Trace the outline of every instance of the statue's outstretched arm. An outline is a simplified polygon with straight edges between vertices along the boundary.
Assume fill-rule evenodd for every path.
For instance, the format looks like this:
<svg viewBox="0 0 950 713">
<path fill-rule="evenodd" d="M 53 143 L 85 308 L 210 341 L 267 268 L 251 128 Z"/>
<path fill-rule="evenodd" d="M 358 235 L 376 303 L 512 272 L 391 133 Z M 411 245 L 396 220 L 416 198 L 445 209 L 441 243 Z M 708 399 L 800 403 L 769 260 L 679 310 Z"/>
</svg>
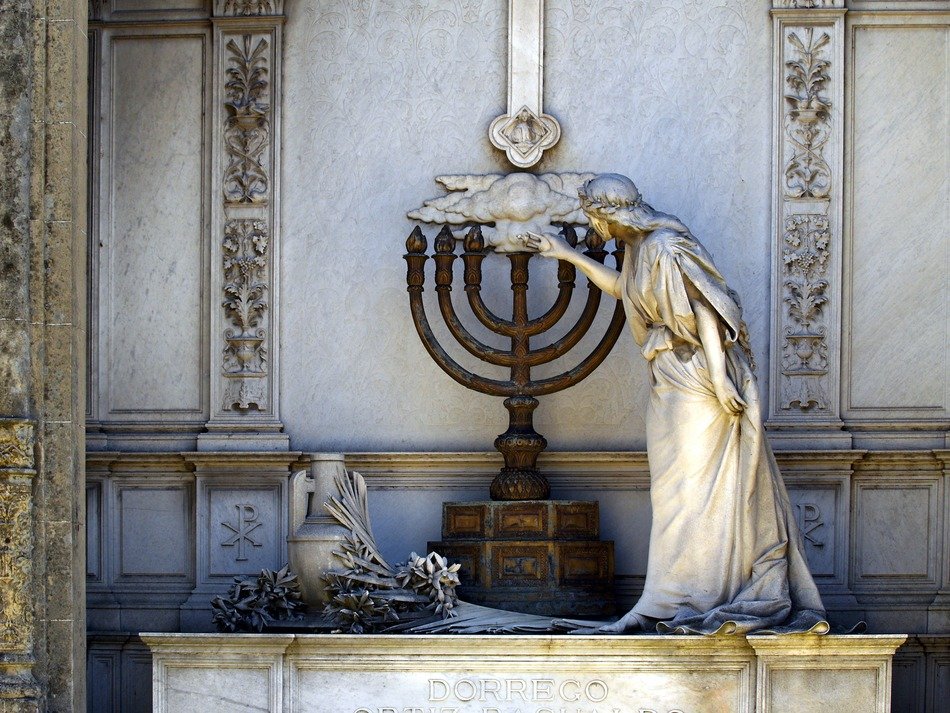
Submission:
<svg viewBox="0 0 950 713">
<path fill-rule="evenodd" d="M 570 262 L 583 272 L 599 289 L 617 299 L 621 298 L 620 273 L 616 270 L 606 266 L 577 251 L 561 236 L 528 232 L 523 235 L 523 241 L 526 247 L 535 250 L 542 256 Z"/>
</svg>

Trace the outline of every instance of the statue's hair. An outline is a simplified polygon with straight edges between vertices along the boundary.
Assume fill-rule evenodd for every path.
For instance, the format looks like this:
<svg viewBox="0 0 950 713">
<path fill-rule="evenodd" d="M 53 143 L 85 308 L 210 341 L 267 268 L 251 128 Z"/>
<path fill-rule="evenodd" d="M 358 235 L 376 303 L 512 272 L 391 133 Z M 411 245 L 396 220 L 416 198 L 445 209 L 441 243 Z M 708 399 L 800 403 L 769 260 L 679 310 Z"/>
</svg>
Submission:
<svg viewBox="0 0 950 713">
<path fill-rule="evenodd" d="M 633 181 L 623 175 L 612 173 L 605 173 L 588 180 L 578 191 L 581 206 L 585 213 L 646 233 L 664 228 L 692 237 L 689 230 L 677 217 L 657 211 L 645 202 Z"/>
</svg>

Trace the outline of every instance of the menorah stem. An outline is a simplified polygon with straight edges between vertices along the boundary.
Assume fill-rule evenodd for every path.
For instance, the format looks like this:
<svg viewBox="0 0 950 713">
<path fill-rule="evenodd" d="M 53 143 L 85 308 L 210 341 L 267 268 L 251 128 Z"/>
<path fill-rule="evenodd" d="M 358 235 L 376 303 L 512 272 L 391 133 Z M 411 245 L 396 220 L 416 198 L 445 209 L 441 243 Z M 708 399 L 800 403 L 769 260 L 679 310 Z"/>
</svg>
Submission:
<svg viewBox="0 0 950 713">
<path fill-rule="evenodd" d="M 512 315 L 512 322 L 520 329 L 511 337 L 511 351 L 514 355 L 517 362 L 512 368 L 511 373 L 512 381 L 519 387 L 527 386 L 530 380 L 530 367 L 526 362 L 530 349 L 529 337 L 525 329 L 529 322 L 527 300 L 528 278 L 528 264 L 532 253 L 511 253 L 509 257 L 511 264 L 511 288 L 513 292 Z"/>
<path fill-rule="evenodd" d="M 491 483 L 490 494 L 493 500 L 542 500 L 550 497 L 550 484 L 537 468 L 537 458 L 547 445 L 546 439 L 535 431 L 533 425 L 533 413 L 539 402 L 532 396 L 513 396 L 505 399 L 504 404 L 509 413 L 509 426 L 507 431 L 497 437 L 494 444 L 504 457 L 505 465 Z"/>
</svg>

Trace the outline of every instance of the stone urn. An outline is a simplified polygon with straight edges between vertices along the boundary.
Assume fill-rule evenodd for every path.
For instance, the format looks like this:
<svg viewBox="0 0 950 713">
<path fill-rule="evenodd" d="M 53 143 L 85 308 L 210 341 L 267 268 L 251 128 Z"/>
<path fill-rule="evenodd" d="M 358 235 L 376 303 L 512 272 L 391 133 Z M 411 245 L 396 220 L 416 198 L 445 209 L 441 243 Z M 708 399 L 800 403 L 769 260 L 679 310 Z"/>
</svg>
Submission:
<svg viewBox="0 0 950 713">
<path fill-rule="evenodd" d="M 337 550 L 340 542 L 348 533 L 324 510 L 323 503 L 336 493 L 334 481 L 335 476 L 345 470 L 343 454 L 312 454 L 310 472 L 300 471 L 292 476 L 290 486 L 290 532 L 287 538 L 290 568 L 298 576 L 302 597 L 312 612 L 317 613 L 328 600 L 322 576 L 326 570 L 339 566 L 333 553 Z"/>
</svg>

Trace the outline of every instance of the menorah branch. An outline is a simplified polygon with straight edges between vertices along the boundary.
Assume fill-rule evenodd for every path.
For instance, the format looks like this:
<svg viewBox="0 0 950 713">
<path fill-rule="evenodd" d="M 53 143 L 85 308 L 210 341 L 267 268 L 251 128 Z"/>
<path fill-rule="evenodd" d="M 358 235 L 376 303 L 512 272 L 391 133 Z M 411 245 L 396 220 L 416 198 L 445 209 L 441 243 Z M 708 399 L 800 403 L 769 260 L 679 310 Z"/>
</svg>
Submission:
<svg viewBox="0 0 950 713">
<path fill-rule="evenodd" d="M 438 342 L 427 319 L 422 295 L 425 281 L 426 239 L 419 228 L 414 229 L 407 242 L 407 279 L 412 317 L 423 345 L 438 365 L 460 384 L 483 393 L 507 397 L 504 402 L 509 414 L 509 428 L 495 440 L 495 446 L 503 455 L 506 464 L 491 485 L 491 498 L 501 500 L 547 499 L 551 493 L 548 483 L 537 467 L 537 458 L 548 442 L 533 429 L 533 413 L 538 405 L 536 395 L 556 392 L 577 383 L 587 376 L 603 361 L 616 341 L 625 321 L 622 305 L 618 303 L 606 332 L 591 352 L 574 368 L 548 379 L 534 380 L 531 376 L 531 367 L 550 362 L 570 352 L 591 329 L 603 298 L 602 292 L 590 282 L 584 307 L 576 323 L 559 339 L 540 349 L 531 348 L 531 339 L 555 327 L 567 312 L 573 295 L 576 272 L 573 265 L 562 261 L 558 266 L 559 290 L 551 308 L 539 318 L 531 319 L 528 312 L 529 263 L 534 254 L 526 252 L 507 253 L 512 294 L 510 320 L 500 318 L 486 307 L 481 296 L 482 266 L 486 257 L 484 241 L 478 227 L 470 229 L 464 240 L 464 286 L 472 312 L 482 325 L 496 335 L 511 338 L 510 350 L 494 348 L 475 337 L 460 320 L 451 297 L 454 278 L 456 240 L 448 226 L 443 226 L 435 240 L 435 282 L 441 316 L 450 334 L 468 352 L 486 363 L 510 368 L 508 380 L 486 379 L 464 368 L 449 355 Z M 607 254 L 598 235 L 588 230 L 586 255 L 603 264 Z M 564 232 L 572 246 L 577 242 L 573 228 L 566 226 Z M 613 253 L 619 268 L 623 259 L 623 251 Z"/>
</svg>

